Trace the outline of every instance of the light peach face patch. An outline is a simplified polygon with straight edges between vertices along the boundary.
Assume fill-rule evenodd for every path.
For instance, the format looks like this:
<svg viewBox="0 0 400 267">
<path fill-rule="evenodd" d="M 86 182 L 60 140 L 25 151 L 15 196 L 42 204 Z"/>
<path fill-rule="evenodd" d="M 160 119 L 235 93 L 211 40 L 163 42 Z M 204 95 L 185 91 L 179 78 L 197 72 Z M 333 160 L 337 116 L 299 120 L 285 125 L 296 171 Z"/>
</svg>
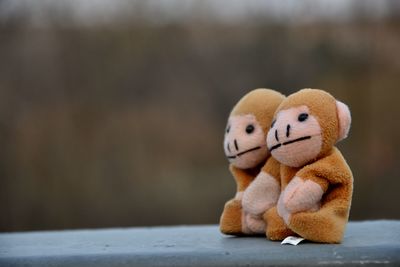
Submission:
<svg viewBox="0 0 400 267">
<path fill-rule="evenodd" d="M 284 110 L 278 112 L 275 120 L 272 124 L 267 136 L 267 142 L 268 148 L 274 158 L 285 165 L 293 167 L 299 167 L 317 157 L 322 147 L 322 131 L 317 119 L 311 114 L 307 106 L 300 106 Z"/>
<path fill-rule="evenodd" d="M 268 151 L 266 147 L 265 133 L 257 121 L 254 115 L 250 114 L 242 115 L 231 116 L 228 120 L 224 141 L 224 148 L 225 154 L 231 164 L 239 168 L 244 169 L 255 167 L 268 157 Z"/>
</svg>

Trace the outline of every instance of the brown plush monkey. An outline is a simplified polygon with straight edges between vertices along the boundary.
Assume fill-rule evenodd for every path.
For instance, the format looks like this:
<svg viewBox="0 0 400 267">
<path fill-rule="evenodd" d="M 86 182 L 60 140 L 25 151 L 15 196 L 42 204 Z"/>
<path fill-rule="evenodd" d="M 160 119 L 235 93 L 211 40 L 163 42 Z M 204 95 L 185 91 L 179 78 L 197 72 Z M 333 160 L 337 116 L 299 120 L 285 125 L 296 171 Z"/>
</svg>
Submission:
<svg viewBox="0 0 400 267">
<path fill-rule="evenodd" d="M 256 176 L 260 174 L 261 167 L 265 164 L 266 160 L 270 155 L 266 145 L 266 135 L 277 107 L 285 99 L 283 95 L 275 91 L 268 89 L 255 89 L 244 96 L 235 106 L 231 112 L 228 121 L 224 141 L 224 151 L 230 163 L 230 170 L 237 183 L 237 192 L 235 197 L 226 203 L 220 221 L 220 229 L 222 233 L 234 235 L 254 234 L 265 233 L 265 225 L 262 215 L 267 209 L 276 204 L 280 191 L 279 180 L 273 179 L 271 180 L 262 178 L 257 180 L 261 186 L 252 183 Z M 265 190 L 271 191 L 264 195 Z M 261 195 L 258 199 L 254 198 Z M 254 186 L 248 186 L 254 184 Z"/>
<path fill-rule="evenodd" d="M 316 89 L 304 89 L 287 97 L 281 104 L 276 112 L 273 122 L 267 136 L 267 144 L 273 158 L 281 164 L 280 168 L 281 192 L 277 206 L 268 210 L 263 216 L 268 222 L 267 237 L 273 240 L 281 240 L 294 233 L 306 239 L 317 242 L 334 243 L 341 242 L 348 219 L 351 203 L 353 184 L 353 177 L 351 171 L 341 153 L 333 144 L 347 137 L 350 128 L 351 120 L 350 111 L 344 103 L 338 101 L 327 92 Z"/>
</svg>

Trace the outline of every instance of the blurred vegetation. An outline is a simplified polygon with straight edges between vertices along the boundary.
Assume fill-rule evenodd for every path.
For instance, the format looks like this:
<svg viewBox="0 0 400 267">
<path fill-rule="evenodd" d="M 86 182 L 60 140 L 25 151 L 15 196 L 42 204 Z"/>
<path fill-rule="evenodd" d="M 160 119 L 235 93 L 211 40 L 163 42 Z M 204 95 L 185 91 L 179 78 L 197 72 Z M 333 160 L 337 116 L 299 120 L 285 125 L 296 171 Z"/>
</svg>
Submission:
<svg viewBox="0 0 400 267">
<path fill-rule="evenodd" d="M 0 20 L 0 208 L 0 231 L 125 226 L 217 223 L 225 201 L 234 195 L 235 186 L 223 153 L 222 142 L 226 120 L 231 108 L 248 90 L 259 87 L 274 88 L 286 94 L 308 87 L 325 89 L 350 106 L 354 119 L 349 138 L 338 144 L 354 173 L 355 187 L 351 219 L 400 218 L 398 206 L 400 128 L 399 123 L 400 103 L 400 15 L 395 11 L 378 19 L 363 14 L 346 21 L 319 20 L 307 23 L 296 23 L 258 17 L 257 22 L 247 23 L 242 21 L 226 23 L 211 20 L 187 19 L 155 24 L 133 16 L 126 20 L 91 25 L 63 24 L 64 17 L 58 15 L 44 26 L 32 26 L 26 14 Z"/>
</svg>

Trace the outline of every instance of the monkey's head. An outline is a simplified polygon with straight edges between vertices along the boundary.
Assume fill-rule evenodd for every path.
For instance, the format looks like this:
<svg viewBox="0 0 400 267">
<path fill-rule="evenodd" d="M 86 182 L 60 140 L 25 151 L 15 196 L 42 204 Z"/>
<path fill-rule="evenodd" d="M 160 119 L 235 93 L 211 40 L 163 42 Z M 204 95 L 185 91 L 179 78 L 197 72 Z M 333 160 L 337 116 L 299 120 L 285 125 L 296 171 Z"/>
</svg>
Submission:
<svg viewBox="0 0 400 267">
<path fill-rule="evenodd" d="M 268 89 L 255 89 L 244 96 L 235 106 L 231 112 L 226 128 L 224 140 L 224 148 L 225 154 L 231 164 L 236 167 L 242 169 L 246 169 L 255 167 L 266 159 L 270 155 L 266 146 L 266 135 L 276 109 L 285 97 L 281 93 Z"/>
<path fill-rule="evenodd" d="M 345 104 L 337 100 L 331 95 L 323 90 L 313 89 L 303 89 L 291 95 L 284 100 L 278 108 L 275 115 L 267 136 L 267 140 L 268 148 L 274 158 L 283 164 L 292 167 L 300 167 L 323 156 L 331 150 L 335 143 L 347 137 L 350 127 L 351 121 L 351 117 L 349 109 Z"/>
</svg>

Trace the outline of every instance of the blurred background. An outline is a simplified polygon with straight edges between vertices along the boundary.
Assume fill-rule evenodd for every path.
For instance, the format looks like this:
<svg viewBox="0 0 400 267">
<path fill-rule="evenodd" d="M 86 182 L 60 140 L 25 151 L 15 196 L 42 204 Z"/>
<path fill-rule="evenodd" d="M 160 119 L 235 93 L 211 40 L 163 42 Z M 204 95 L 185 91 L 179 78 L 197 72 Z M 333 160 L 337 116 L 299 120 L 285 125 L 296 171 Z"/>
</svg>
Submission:
<svg viewBox="0 0 400 267">
<path fill-rule="evenodd" d="M 400 2 L 395 0 L 321 1 L 257 1 L 165 0 L 139 1 L 117 0 L 66 1 L 38 0 L 0 0 L 0 231 L 185 224 L 217 224 L 225 201 L 234 196 L 235 188 L 222 147 L 225 124 L 231 108 L 250 88 L 267 87 L 289 94 L 306 87 L 325 89 L 350 106 L 354 118 L 349 138 L 338 145 L 354 172 L 355 184 L 351 220 L 360 220 L 384 218 L 400 219 L 399 203 L 400 139 Z"/>
</svg>

